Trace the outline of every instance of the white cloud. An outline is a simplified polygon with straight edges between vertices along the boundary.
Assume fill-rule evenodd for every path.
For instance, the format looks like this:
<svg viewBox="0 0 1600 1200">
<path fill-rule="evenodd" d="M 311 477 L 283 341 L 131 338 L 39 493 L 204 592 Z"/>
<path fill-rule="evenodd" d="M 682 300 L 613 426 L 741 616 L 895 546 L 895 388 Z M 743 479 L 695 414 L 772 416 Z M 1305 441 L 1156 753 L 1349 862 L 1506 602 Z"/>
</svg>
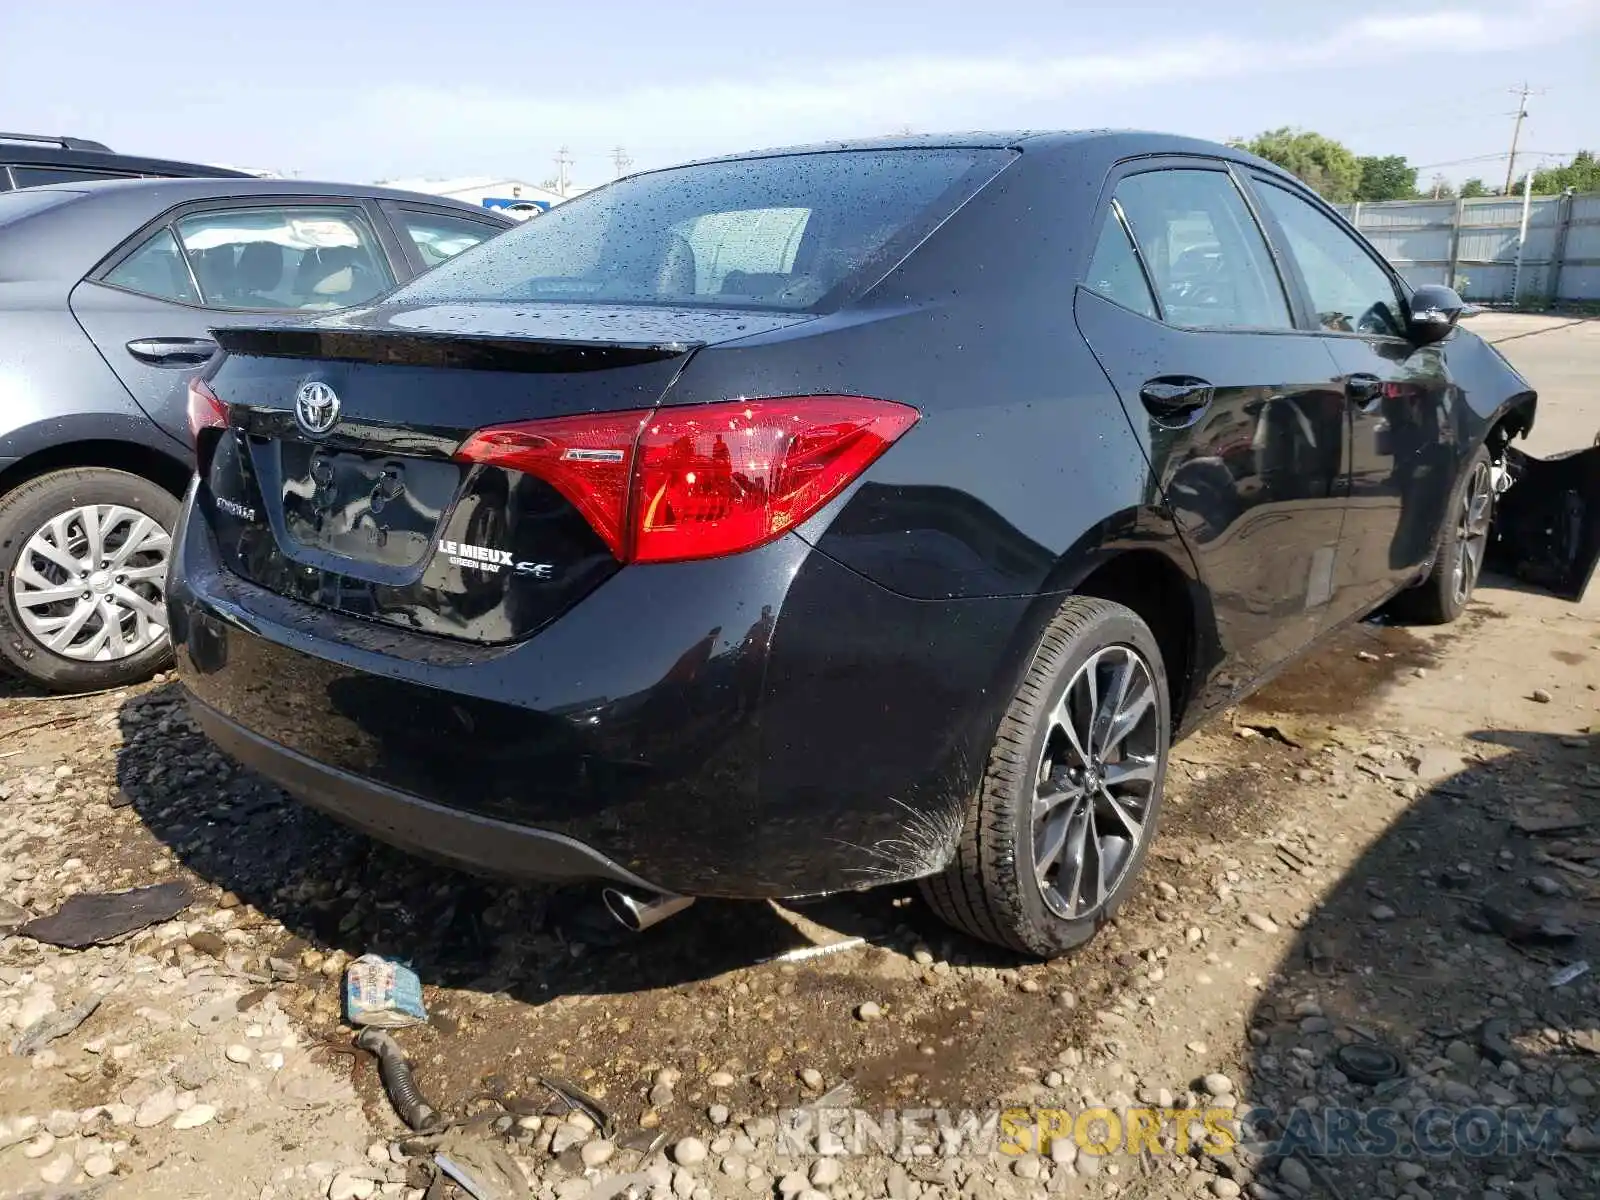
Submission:
<svg viewBox="0 0 1600 1200">
<path fill-rule="evenodd" d="M 1441 56 L 1542 44 L 1579 35 L 1600 20 L 1598 0 L 1548 0 L 1513 11 L 1510 6 L 1473 10 L 1453 8 L 1414 14 L 1343 18 L 1337 10 L 1309 18 L 1327 23 L 1291 38 L 1215 37 L 1154 42 L 1118 50 L 997 57 L 987 55 L 889 58 L 806 66 L 755 64 L 758 73 L 663 86 L 628 87 L 608 79 L 592 80 L 577 93 L 558 85 L 545 91 L 398 85 L 366 96 L 347 126 L 386 131 L 372 148 L 415 161 L 417 146 L 447 149 L 460 161 L 504 158 L 509 149 L 541 162 L 558 141 L 593 148 L 624 142 L 642 166 L 701 153 L 831 137 L 872 135 L 910 124 L 917 128 L 992 127 L 1030 106 L 1189 84 L 1347 65 L 1399 111 L 1403 81 L 1370 74 L 1406 60 L 1420 60 L 1444 79 L 1450 74 Z M 1176 125 L 1183 112 L 1180 92 L 1172 97 Z"/>
</svg>

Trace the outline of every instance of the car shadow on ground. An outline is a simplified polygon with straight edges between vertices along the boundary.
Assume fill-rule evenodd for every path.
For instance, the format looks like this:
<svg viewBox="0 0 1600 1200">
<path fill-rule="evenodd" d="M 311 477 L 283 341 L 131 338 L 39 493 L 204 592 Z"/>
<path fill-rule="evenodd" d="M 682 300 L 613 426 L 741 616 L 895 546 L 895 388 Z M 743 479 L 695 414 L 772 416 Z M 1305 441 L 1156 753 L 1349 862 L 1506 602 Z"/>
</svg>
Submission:
<svg viewBox="0 0 1600 1200">
<path fill-rule="evenodd" d="M 214 748 L 188 721 L 181 688 L 170 683 L 127 700 L 119 712 L 124 744 L 118 760 L 118 789 L 146 826 L 193 873 L 285 926 L 295 940 L 278 958 L 306 949 L 357 955 L 371 951 L 408 961 L 426 983 L 515 995 L 537 1003 L 554 995 L 630 993 L 700 980 L 838 939 L 855 938 L 907 950 L 930 940 L 962 961 L 1015 966 L 1017 957 L 984 948 L 931 923 L 921 905 L 908 905 L 912 884 L 784 905 L 707 899 L 641 934 L 629 934 L 605 913 L 598 887 L 556 889 L 483 878 L 396 850 L 298 803 Z"/>
<path fill-rule="evenodd" d="M 1600 1150 L 1600 984 L 1582 964 L 1600 961 L 1600 737 L 1485 730 L 1473 736 L 1485 754 L 1432 783 L 1375 840 L 1318 906 L 1250 1012 L 1249 1106 L 1256 1107 L 1255 1150 L 1223 1165 L 1243 1184 L 1305 1183 L 1325 1195 L 1522 1196 L 1539 1200 L 1600 1195 L 1600 1165 L 1571 1151 Z M 1294 848 L 1281 858 L 1284 871 L 1301 869 Z M 1271 1153 L 1299 1148 L 1284 1168 Z"/>
<path fill-rule="evenodd" d="M 638 935 L 628 934 L 602 913 L 596 890 L 517 886 L 437 865 L 384 845 L 294 801 L 214 748 L 189 720 L 181 688 L 169 683 L 127 699 L 119 709 L 118 797 L 203 885 L 189 917 L 210 920 L 209 905 L 232 906 L 248 940 L 244 973 L 271 980 L 270 993 L 314 1037 L 349 1043 L 341 1006 L 341 967 L 348 959 L 371 951 L 409 963 L 425 985 L 430 1023 L 400 1033 L 427 1095 L 445 1112 L 467 1112 L 508 1077 L 528 1096 L 542 1073 L 567 1076 L 619 1103 L 618 1118 L 632 1119 L 663 1062 L 702 1078 L 709 1062 L 737 1067 L 740 1083 L 726 1098 L 762 1109 L 797 1097 L 793 1048 L 822 1063 L 851 1063 L 851 1081 L 873 1095 L 912 1078 L 928 1082 L 931 1045 L 943 1046 L 938 1064 L 949 1087 L 1010 1072 L 989 1043 L 995 1030 L 1019 1018 L 1010 1009 L 1035 999 L 1016 988 L 1017 957 L 972 942 L 936 924 L 909 884 L 781 906 L 706 900 Z M 865 1000 L 894 998 L 925 971 L 913 956 L 920 950 L 940 968 L 995 965 L 1003 982 L 981 1004 L 950 1001 L 897 1034 L 850 1018 Z M 762 966 L 789 952 L 860 938 L 870 947 L 830 958 Z M 254 1004 L 270 989 L 242 981 Z M 370 1103 L 381 1103 L 371 1082 L 361 1085 Z"/>
<path fill-rule="evenodd" d="M 764 903 L 706 900 L 642 934 L 630 934 L 604 913 L 598 887 L 557 889 L 488 879 L 405 854 L 295 802 L 270 783 L 233 764 L 187 722 L 181 688 L 172 683 L 130 699 L 119 712 L 125 745 L 117 763 L 119 791 L 153 835 L 173 849 L 186 868 L 283 925 L 304 948 L 357 955 L 372 951 L 408 961 L 427 983 L 514 993 L 535 977 L 539 994 L 629 992 L 698 980 L 811 944 L 803 927 Z M 893 933 L 892 900 L 880 894 L 864 902 L 837 898 L 796 907 L 848 935 L 887 937 Z"/>
</svg>

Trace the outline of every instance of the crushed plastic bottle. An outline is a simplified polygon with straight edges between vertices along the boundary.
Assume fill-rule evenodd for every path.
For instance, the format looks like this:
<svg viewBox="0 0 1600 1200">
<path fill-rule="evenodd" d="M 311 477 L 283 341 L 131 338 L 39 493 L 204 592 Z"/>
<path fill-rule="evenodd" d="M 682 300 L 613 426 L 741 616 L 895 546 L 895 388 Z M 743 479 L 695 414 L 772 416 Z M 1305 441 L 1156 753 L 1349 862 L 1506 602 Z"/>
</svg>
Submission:
<svg viewBox="0 0 1600 1200">
<path fill-rule="evenodd" d="M 345 1005 L 347 1019 L 352 1026 L 367 1026 L 385 1029 L 401 1028 L 426 1023 L 428 1018 L 424 1006 L 420 979 L 411 969 L 403 964 L 369 953 L 351 962 L 345 973 Z"/>
</svg>

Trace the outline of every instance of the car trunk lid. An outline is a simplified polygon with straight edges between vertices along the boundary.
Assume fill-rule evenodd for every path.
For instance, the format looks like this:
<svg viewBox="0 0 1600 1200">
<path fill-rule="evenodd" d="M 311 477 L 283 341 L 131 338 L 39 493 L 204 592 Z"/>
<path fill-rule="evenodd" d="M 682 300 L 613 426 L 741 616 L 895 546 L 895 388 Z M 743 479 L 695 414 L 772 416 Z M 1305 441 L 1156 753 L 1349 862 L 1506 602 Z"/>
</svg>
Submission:
<svg viewBox="0 0 1600 1200">
<path fill-rule="evenodd" d="M 620 569 L 616 558 L 582 513 L 545 480 L 502 466 L 457 461 L 454 455 L 473 430 L 534 419 L 652 408 L 694 352 L 709 343 L 785 327 L 805 318 L 793 315 L 556 305 L 370 310 L 307 327 L 226 329 L 215 332 L 227 355 L 210 385 L 228 407 L 227 432 L 201 445 L 206 485 L 199 500 L 230 569 L 263 587 L 338 611 L 445 636 L 490 643 L 526 637 Z"/>
</svg>

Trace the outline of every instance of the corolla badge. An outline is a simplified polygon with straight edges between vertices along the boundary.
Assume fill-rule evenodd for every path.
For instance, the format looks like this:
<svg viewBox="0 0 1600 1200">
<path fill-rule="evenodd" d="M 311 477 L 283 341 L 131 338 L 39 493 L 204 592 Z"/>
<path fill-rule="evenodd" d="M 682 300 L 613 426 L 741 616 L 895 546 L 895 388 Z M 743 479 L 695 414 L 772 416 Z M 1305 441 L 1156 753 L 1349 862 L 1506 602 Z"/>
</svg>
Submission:
<svg viewBox="0 0 1600 1200">
<path fill-rule="evenodd" d="M 340 410 L 340 401 L 338 395 L 328 384 L 318 381 L 309 381 L 302 384 L 297 391 L 295 407 L 296 419 L 301 428 L 310 435 L 321 435 L 327 433 L 338 421 Z"/>
</svg>

